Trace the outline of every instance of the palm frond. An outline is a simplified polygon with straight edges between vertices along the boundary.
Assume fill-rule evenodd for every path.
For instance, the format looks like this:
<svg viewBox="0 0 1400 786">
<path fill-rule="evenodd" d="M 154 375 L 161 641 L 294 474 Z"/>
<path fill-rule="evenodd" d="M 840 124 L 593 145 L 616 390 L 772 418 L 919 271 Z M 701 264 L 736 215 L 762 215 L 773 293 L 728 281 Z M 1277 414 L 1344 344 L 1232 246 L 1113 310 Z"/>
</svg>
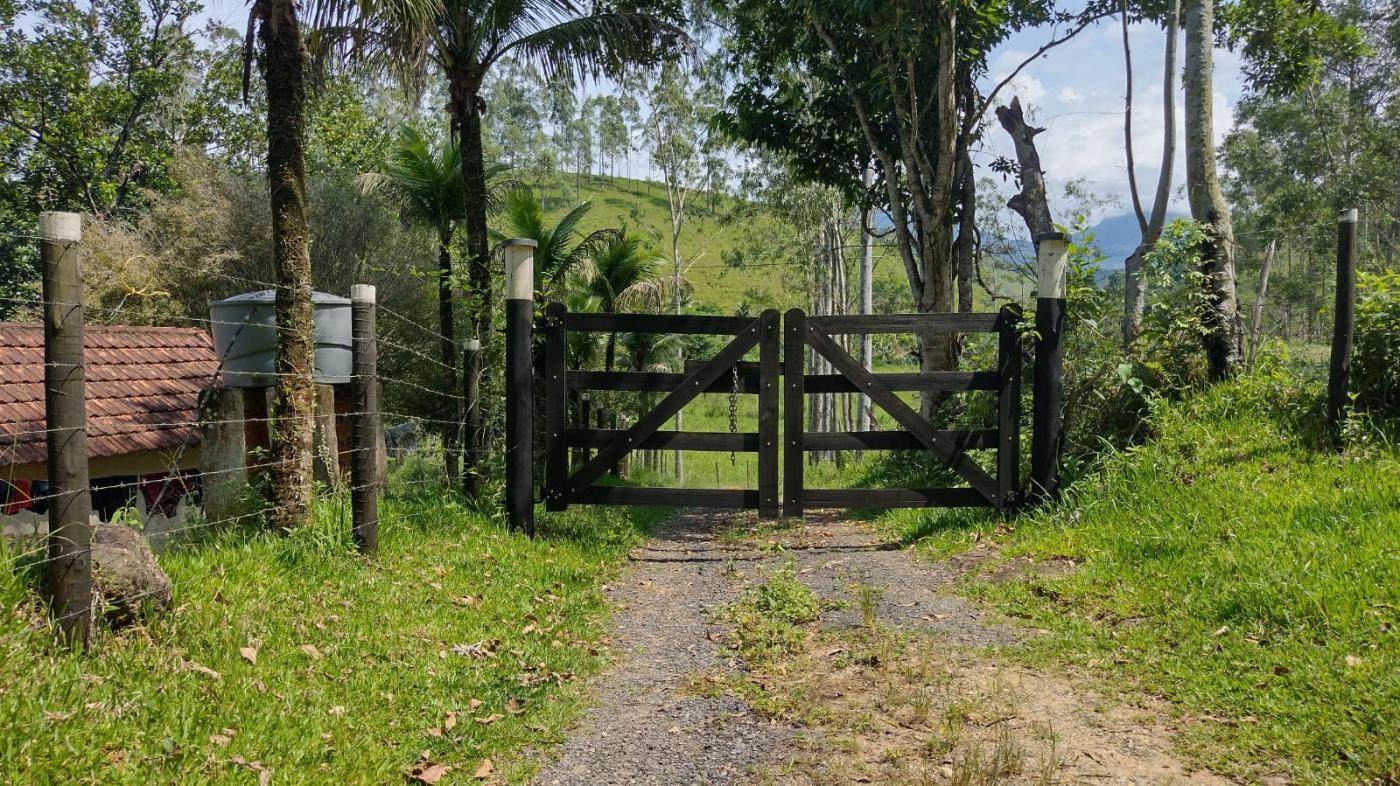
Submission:
<svg viewBox="0 0 1400 786">
<path fill-rule="evenodd" d="M 492 56 L 496 58 L 506 54 L 537 64 L 548 79 L 558 75 L 595 78 L 605 72 L 616 72 L 624 63 L 651 60 L 659 53 L 689 47 L 690 40 L 684 31 L 667 21 L 651 15 L 632 12 L 612 12 L 567 19 L 503 44 Z"/>
</svg>

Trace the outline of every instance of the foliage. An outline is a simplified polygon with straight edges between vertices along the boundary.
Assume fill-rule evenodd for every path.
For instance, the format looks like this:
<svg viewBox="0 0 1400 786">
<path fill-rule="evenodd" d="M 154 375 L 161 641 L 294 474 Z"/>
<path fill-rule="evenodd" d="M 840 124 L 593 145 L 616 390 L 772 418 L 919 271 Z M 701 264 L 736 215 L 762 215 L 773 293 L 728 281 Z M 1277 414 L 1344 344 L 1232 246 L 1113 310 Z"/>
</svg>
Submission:
<svg viewBox="0 0 1400 786">
<path fill-rule="evenodd" d="M 1147 305 L 1141 328 L 1136 378 L 1144 388 L 1165 395 L 1176 395 L 1205 383 L 1205 368 L 1198 348 L 1206 332 L 1203 320 L 1209 307 L 1199 250 L 1205 239 L 1205 230 L 1193 221 L 1180 219 L 1167 224 L 1157 244 L 1144 260 L 1144 277 Z"/>
<path fill-rule="evenodd" d="M 522 185 L 507 192 L 498 223 L 500 228 L 494 233 L 500 238 L 526 238 L 535 240 L 534 262 L 535 290 L 556 297 L 570 271 L 588 259 L 600 253 L 620 230 L 599 229 L 584 237 L 580 236 L 578 226 L 592 206 L 589 202 L 580 203 L 569 210 L 551 226 L 535 189 Z"/>
<path fill-rule="evenodd" d="M 356 183 L 362 193 L 369 195 L 384 195 L 396 206 L 402 222 L 431 228 L 444 246 L 450 242 L 454 225 L 463 217 L 464 182 L 461 173 L 461 154 L 459 144 L 448 140 L 435 147 L 423 132 L 412 126 L 403 126 L 382 161 L 382 171 L 365 171 L 356 178 Z"/>
<path fill-rule="evenodd" d="M 90 6 L 71 0 L 5 0 L 0 6 L 0 114 L 0 175 L 7 185 L 4 193 L 28 210 L 79 210 L 101 215 L 134 208 L 144 190 L 170 188 L 168 167 L 177 145 L 199 142 L 199 110 L 184 92 L 197 56 L 189 25 L 200 6 L 192 0 L 122 0 Z"/>
<path fill-rule="evenodd" d="M 1388 271 L 1376 274 L 1362 274 L 1359 283 L 1359 294 L 1351 384 L 1357 403 L 1382 415 L 1400 418 L 1400 272 Z"/>
<path fill-rule="evenodd" d="M 797 576 L 793 565 L 791 561 L 771 572 L 759 567 L 761 581 L 748 587 L 737 601 L 721 611 L 720 617 L 735 624 L 732 635 L 739 650 L 750 663 L 761 664 L 796 652 L 807 638 L 807 632 L 802 626 L 817 620 L 823 610 L 823 604 Z"/>
</svg>

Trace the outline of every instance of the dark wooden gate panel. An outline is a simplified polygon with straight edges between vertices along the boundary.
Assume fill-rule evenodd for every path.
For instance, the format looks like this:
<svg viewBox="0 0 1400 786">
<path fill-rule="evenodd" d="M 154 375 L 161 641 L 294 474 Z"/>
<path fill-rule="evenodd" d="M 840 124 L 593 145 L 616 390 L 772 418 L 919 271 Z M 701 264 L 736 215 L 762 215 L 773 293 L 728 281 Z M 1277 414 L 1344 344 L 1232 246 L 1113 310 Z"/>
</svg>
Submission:
<svg viewBox="0 0 1400 786">
<path fill-rule="evenodd" d="M 1008 305 L 999 313 L 809 317 L 796 308 L 785 315 L 785 376 L 784 515 L 801 516 L 806 507 L 878 507 L 991 506 L 1005 511 L 1014 505 L 1019 482 L 1020 362 L 1018 334 L 1019 309 Z M 847 333 L 995 332 L 999 335 L 998 367 L 993 371 L 900 373 L 873 373 L 863 368 L 832 336 Z M 926 449 L 968 483 L 967 487 L 928 489 L 807 489 L 804 485 L 804 452 L 839 449 Z M 994 389 L 998 395 L 998 428 L 994 430 L 950 431 L 935 429 L 896 394 L 907 391 L 963 392 Z M 804 414 L 807 393 L 861 392 L 896 421 L 904 431 L 815 433 L 805 431 Z M 840 373 L 820 375 L 805 374 L 805 350 L 809 345 Z M 995 479 L 968 455 L 968 450 L 994 449 L 998 452 Z"/>
<path fill-rule="evenodd" d="M 762 516 L 777 517 L 780 508 L 777 489 L 778 312 L 769 309 L 757 318 L 634 314 L 568 313 L 562 304 L 548 305 L 542 325 L 544 340 L 545 451 L 546 465 L 543 496 L 548 510 L 564 510 L 570 504 L 683 505 L 757 509 Z M 736 336 L 711 359 L 697 363 L 682 373 L 572 371 L 567 368 L 567 335 L 569 331 L 731 335 Z M 597 481 L 632 449 L 664 449 L 758 453 L 758 489 L 649 488 L 596 485 Z M 660 431 L 660 427 L 702 392 L 730 393 L 736 367 L 740 378 L 739 393 L 758 395 L 758 431 L 745 433 Z M 590 428 L 586 422 L 570 427 L 567 408 L 572 390 L 665 391 L 665 397 L 627 429 Z M 568 463 L 570 448 L 596 449 L 596 454 L 571 472 Z M 753 347 L 759 347 L 759 363 L 746 363 L 741 360 Z"/>
</svg>

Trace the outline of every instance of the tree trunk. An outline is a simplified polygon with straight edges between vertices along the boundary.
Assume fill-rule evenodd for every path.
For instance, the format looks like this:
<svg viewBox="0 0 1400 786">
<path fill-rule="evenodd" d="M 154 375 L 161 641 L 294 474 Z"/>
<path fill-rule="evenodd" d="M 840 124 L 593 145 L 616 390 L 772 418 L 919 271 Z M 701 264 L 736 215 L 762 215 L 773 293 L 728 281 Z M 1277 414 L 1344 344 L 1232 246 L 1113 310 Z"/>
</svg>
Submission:
<svg viewBox="0 0 1400 786">
<path fill-rule="evenodd" d="M 960 155 L 960 178 L 959 199 L 961 207 L 958 234 L 955 243 L 955 254 L 957 266 L 958 308 L 959 313 L 969 313 L 973 311 L 973 266 L 975 242 L 976 200 L 975 173 L 966 143 L 963 143 Z"/>
<path fill-rule="evenodd" d="M 459 478 L 458 473 L 460 449 L 458 442 L 459 425 L 461 421 L 461 409 L 455 395 L 459 389 L 456 371 L 457 354 L 454 327 L 451 281 L 452 270 L 450 248 L 450 235 L 439 237 L 439 263 L 438 292 L 440 347 L 441 361 L 445 367 L 444 389 L 454 397 L 440 397 L 441 402 L 445 404 L 442 415 L 444 422 L 442 432 L 446 478 L 449 487 L 456 487 Z"/>
<path fill-rule="evenodd" d="M 1203 319 L 1204 343 L 1211 380 L 1225 379 L 1237 369 L 1241 361 L 1242 322 L 1238 307 L 1237 286 L 1234 261 L 1234 238 L 1230 214 L 1219 185 L 1213 136 L 1212 87 L 1214 28 L 1214 0 L 1188 0 L 1186 7 L 1185 107 L 1187 188 L 1192 217 L 1205 228 L 1208 237 L 1201 250 L 1208 307 Z"/>
<path fill-rule="evenodd" d="M 449 72 L 450 109 L 453 131 L 457 135 L 462 151 L 465 200 L 465 223 L 468 251 L 468 280 L 467 307 L 470 335 L 482 341 L 482 351 L 473 354 L 473 367 L 464 371 L 480 378 L 484 355 L 488 351 L 493 298 L 489 264 L 486 200 L 487 188 L 483 155 L 481 117 L 482 104 L 478 94 L 481 79 L 468 68 L 459 67 Z M 487 420 L 487 401 L 481 400 L 468 409 L 467 438 L 469 445 L 466 455 L 469 460 L 464 468 L 464 486 L 473 498 L 479 493 L 478 465 L 486 445 L 483 425 Z"/>
<path fill-rule="evenodd" d="M 866 209 L 861 230 L 861 257 L 859 277 L 859 311 L 861 315 L 871 315 L 873 311 L 873 281 L 874 239 L 872 235 L 875 212 L 873 207 Z M 868 398 L 862 393 L 858 400 L 858 430 L 869 431 L 871 427 L 871 413 Z M 861 335 L 860 360 L 863 368 L 870 370 L 873 364 L 873 337 L 869 333 Z M 873 166 L 867 165 L 863 173 L 863 185 L 867 191 L 872 187 L 874 179 Z"/>
<path fill-rule="evenodd" d="M 1125 261 L 1125 292 L 1123 332 L 1125 348 L 1130 347 L 1140 332 L 1145 303 L 1144 263 L 1146 254 L 1154 248 L 1164 227 L 1173 177 L 1176 146 L 1175 108 L 1177 35 L 1180 22 L 1180 0 L 1170 0 L 1164 24 L 1165 37 L 1163 79 L 1163 125 L 1164 141 L 1157 185 L 1150 216 L 1145 218 L 1137 197 L 1136 184 L 1132 185 L 1135 208 L 1141 227 L 1141 243 Z M 1125 148 L 1127 152 L 1129 172 L 1133 172 L 1135 167 L 1131 144 L 1131 98 L 1125 105 Z M 1129 71 L 1129 90 L 1131 95 L 1131 57 L 1125 33 L 1125 58 Z"/>
<path fill-rule="evenodd" d="M 302 45 L 294 4 L 285 0 L 273 3 L 259 29 L 267 94 L 268 169 L 274 260 L 276 270 L 277 380 L 271 415 L 275 425 L 270 437 L 273 462 L 269 472 L 271 501 L 269 524 L 288 530 L 310 521 L 313 421 L 315 394 L 313 377 L 315 337 L 305 192 L 304 139 L 305 69 L 308 55 Z"/>
<path fill-rule="evenodd" d="M 1276 255 L 1277 239 L 1269 241 L 1261 266 L 1258 293 L 1254 306 L 1250 330 L 1250 341 L 1246 366 L 1249 370 L 1254 368 L 1258 350 L 1262 340 L 1262 324 L 1269 280 L 1273 263 Z"/>
<path fill-rule="evenodd" d="M 668 179 L 668 206 L 671 223 L 671 246 L 673 266 L 672 297 L 673 313 L 679 316 L 681 312 L 681 289 L 682 275 L 681 258 L 679 250 L 679 238 L 684 222 L 684 199 L 675 193 L 676 187 L 673 179 Z M 674 465 L 675 481 L 679 486 L 683 481 L 683 453 L 679 450 L 674 450 Z M 681 411 L 677 411 L 674 418 L 675 431 L 679 432 L 683 430 L 683 416 Z M 677 368 L 684 369 L 684 357 L 682 353 L 678 358 Z"/>
<path fill-rule="evenodd" d="M 1034 241 L 1036 237 L 1055 231 L 1049 208 L 1044 175 L 1033 138 L 1045 129 L 1027 125 L 1018 98 L 1013 98 L 1008 106 L 997 108 L 996 113 L 1000 124 L 1012 139 L 1020 170 L 1021 190 L 1008 200 L 1008 207 L 1022 217 Z"/>
</svg>

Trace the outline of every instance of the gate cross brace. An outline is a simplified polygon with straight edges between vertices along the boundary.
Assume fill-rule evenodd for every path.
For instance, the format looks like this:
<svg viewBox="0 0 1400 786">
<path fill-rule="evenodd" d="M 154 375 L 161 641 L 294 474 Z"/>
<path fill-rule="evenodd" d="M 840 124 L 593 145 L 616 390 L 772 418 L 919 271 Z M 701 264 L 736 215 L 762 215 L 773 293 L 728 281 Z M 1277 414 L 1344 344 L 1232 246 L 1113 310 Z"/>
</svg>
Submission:
<svg viewBox="0 0 1400 786">
<path fill-rule="evenodd" d="M 951 441 L 943 439 L 932 426 L 872 374 L 865 369 L 829 336 L 810 323 L 807 327 L 806 341 L 835 366 L 838 371 L 856 384 L 858 388 L 938 457 L 947 466 L 963 478 L 994 507 L 999 503 L 996 482 Z"/>
<path fill-rule="evenodd" d="M 761 317 L 756 319 L 710 360 L 683 379 L 680 385 L 621 435 L 599 450 L 597 454 L 566 481 L 565 502 L 572 502 L 614 465 L 631 449 L 656 432 L 662 425 L 739 361 L 759 341 Z"/>
</svg>

